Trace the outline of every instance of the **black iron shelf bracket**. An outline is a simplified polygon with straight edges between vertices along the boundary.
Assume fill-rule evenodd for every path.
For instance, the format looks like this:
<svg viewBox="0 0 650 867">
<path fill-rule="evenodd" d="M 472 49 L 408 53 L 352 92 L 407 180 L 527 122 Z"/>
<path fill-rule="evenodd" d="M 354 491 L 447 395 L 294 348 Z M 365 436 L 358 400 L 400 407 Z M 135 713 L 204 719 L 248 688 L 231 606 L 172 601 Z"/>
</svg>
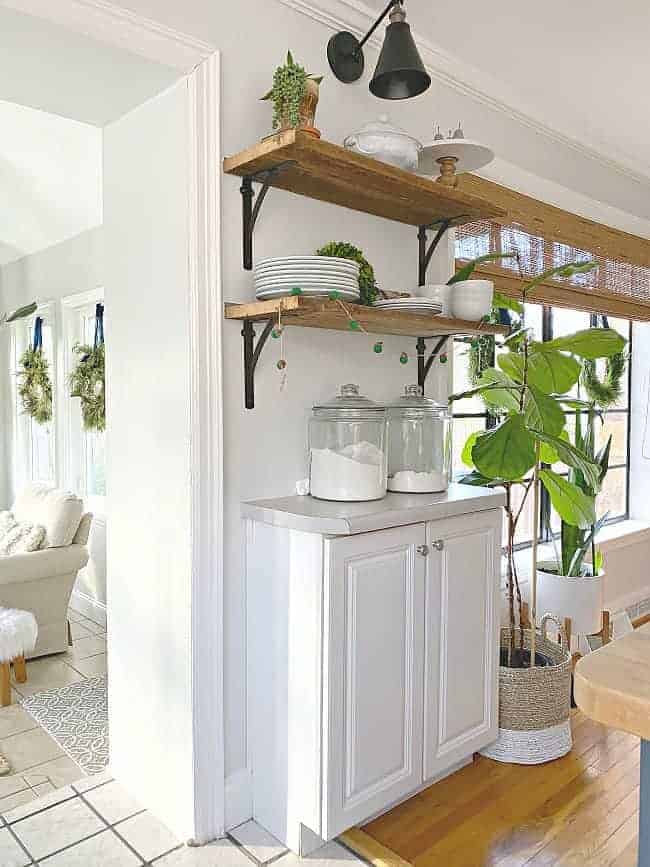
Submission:
<svg viewBox="0 0 650 867">
<path fill-rule="evenodd" d="M 436 249 L 443 237 L 451 226 L 451 220 L 441 220 L 429 225 L 420 225 L 418 229 L 418 285 L 422 286 L 426 284 L 426 273 L 433 255 Z M 427 231 L 436 228 L 436 234 L 427 248 Z"/>
<path fill-rule="evenodd" d="M 421 387 L 423 394 L 427 377 L 434 361 L 440 356 L 450 336 L 446 335 L 438 339 L 433 350 L 427 359 L 425 359 L 426 347 L 425 339 L 421 337 L 417 339 L 416 348 L 417 346 L 418 374 L 418 385 Z"/>
<path fill-rule="evenodd" d="M 242 199 L 242 235 L 243 269 L 252 271 L 253 263 L 253 232 L 263 203 L 269 189 L 272 178 L 287 167 L 294 164 L 296 160 L 287 160 L 263 171 L 243 177 L 240 192 Z M 253 187 L 254 182 L 262 183 L 254 203 L 256 193 Z"/>
<path fill-rule="evenodd" d="M 255 404 L 255 396 L 254 385 L 255 371 L 261 352 L 275 325 L 275 319 L 273 318 L 267 321 L 262 332 L 255 343 L 255 337 L 254 322 L 249 319 L 244 319 L 242 330 L 244 362 L 244 392 L 246 409 L 253 409 Z"/>
</svg>

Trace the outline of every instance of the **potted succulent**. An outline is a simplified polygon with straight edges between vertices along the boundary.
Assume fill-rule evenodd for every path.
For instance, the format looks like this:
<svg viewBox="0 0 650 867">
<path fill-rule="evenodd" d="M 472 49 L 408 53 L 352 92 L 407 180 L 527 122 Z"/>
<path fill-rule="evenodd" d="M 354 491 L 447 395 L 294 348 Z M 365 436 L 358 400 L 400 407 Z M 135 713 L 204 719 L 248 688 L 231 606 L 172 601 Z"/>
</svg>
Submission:
<svg viewBox="0 0 650 867">
<path fill-rule="evenodd" d="M 286 63 L 276 68 L 273 78 L 273 87 L 260 99 L 273 102 L 273 128 L 281 131 L 289 129 L 299 129 L 319 139 L 321 132 L 314 127 L 316 109 L 319 98 L 319 86 L 323 77 L 306 73 L 305 68 L 296 63 L 290 51 L 287 51 Z"/>
<path fill-rule="evenodd" d="M 567 648 L 545 638 L 546 616 L 539 634 L 536 628 L 525 628 L 514 551 L 515 531 L 527 498 L 532 495 L 535 516 L 538 512 L 540 484 L 547 490 L 552 505 L 566 526 L 587 533 L 584 543 L 595 527 L 595 492 L 602 481 L 602 465 L 581 440 L 574 445 L 565 433 L 566 412 L 577 405 L 567 394 L 580 379 L 583 359 L 607 358 L 621 351 L 625 342 L 614 330 L 592 328 L 546 342 L 536 342 L 524 325 L 506 337 L 496 365 L 483 370 L 475 388 L 451 399 L 479 394 L 501 420 L 494 429 L 472 435 L 464 447 L 464 460 L 472 465 L 473 471 L 461 481 L 472 484 L 505 487 L 506 494 L 507 545 L 506 549 L 509 626 L 502 630 L 500 677 L 500 738 L 484 753 L 498 760 L 522 763 L 538 763 L 562 756 L 571 748 L 571 731 L 569 726 L 571 658 Z M 522 301 L 533 286 L 555 276 L 566 277 L 593 269 L 594 263 L 573 263 L 548 270 L 528 283 L 522 294 Z M 532 534 L 531 620 L 536 624 L 537 606 L 537 532 Z M 560 461 L 571 468 L 572 478 L 567 479 L 551 470 L 552 465 Z M 516 506 L 514 492 L 518 487 L 523 492 Z"/>
</svg>

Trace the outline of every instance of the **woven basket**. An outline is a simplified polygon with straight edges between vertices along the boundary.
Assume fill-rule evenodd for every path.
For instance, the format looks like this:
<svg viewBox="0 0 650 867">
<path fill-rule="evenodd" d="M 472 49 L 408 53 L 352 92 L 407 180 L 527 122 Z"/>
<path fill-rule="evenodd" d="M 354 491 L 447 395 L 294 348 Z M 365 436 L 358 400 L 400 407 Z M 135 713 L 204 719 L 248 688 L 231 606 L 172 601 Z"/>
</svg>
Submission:
<svg viewBox="0 0 650 867">
<path fill-rule="evenodd" d="M 482 755 L 499 761 L 522 764 L 538 764 L 558 758 L 568 753 L 572 745 L 570 722 L 570 705 L 572 662 L 562 625 L 553 615 L 543 616 L 541 629 L 536 636 L 536 651 L 552 659 L 553 665 L 521 669 L 499 666 L 499 738 L 482 751 Z M 547 626 L 550 621 L 556 623 L 561 636 L 561 645 L 548 639 L 546 634 Z M 509 648 L 512 630 L 505 627 L 501 632 L 501 648 Z M 531 645 L 531 629 L 524 631 L 524 647 L 529 650 Z M 520 632 L 517 628 L 515 632 L 515 646 L 520 641 Z"/>
</svg>

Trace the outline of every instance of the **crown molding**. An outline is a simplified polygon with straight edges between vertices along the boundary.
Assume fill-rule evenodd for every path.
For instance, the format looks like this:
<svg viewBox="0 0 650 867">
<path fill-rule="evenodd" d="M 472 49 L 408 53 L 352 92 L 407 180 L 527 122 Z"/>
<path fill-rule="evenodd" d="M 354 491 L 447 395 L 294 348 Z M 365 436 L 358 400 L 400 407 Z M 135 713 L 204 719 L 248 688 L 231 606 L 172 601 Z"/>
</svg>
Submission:
<svg viewBox="0 0 650 867">
<path fill-rule="evenodd" d="M 108 2 L 104 0 L 40 0 L 0 0 L 0 6 L 49 21 L 77 33 L 138 55 L 147 59 L 188 73 L 215 51 L 214 46 Z"/>
<path fill-rule="evenodd" d="M 618 151 L 614 158 L 602 152 L 604 144 L 594 141 L 580 140 L 562 131 L 549 121 L 535 117 L 517 108 L 518 96 L 506 83 L 449 53 L 411 26 L 412 31 L 427 70 L 433 79 L 530 129 L 534 132 L 575 151 L 606 168 L 644 184 L 650 183 L 647 168 L 627 155 Z M 358 36 L 365 34 L 379 13 L 359 0 L 278 0 L 284 5 L 334 30 L 348 30 Z M 378 31 L 367 42 L 376 47 L 381 47 L 382 35 Z"/>
</svg>

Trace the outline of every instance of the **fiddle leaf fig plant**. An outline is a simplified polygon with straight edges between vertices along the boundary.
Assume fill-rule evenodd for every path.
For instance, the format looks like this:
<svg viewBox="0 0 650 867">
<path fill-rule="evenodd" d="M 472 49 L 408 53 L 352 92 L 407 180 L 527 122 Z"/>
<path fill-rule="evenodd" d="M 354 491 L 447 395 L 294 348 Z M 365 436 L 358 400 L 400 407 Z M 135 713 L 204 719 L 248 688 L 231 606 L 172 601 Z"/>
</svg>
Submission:
<svg viewBox="0 0 650 867">
<path fill-rule="evenodd" d="M 585 552 L 596 532 L 595 500 L 606 470 L 608 451 L 595 456 L 593 449 L 593 431 L 586 437 L 579 432 L 572 443 L 566 430 L 566 414 L 573 409 L 577 418 L 583 411 L 583 403 L 566 394 L 579 382 L 584 359 L 608 358 L 623 350 L 626 341 L 612 329 L 591 328 L 545 342 L 534 341 L 528 329 L 522 327 L 505 339 L 495 367 L 489 367 L 482 372 L 475 388 L 451 397 L 451 401 L 472 395 L 480 395 L 500 420 L 496 427 L 485 432 L 472 434 L 463 451 L 463 460 L 473 471 L 460 481 L 471 484 L 504 487 L 506 492 L 507 538 L 507 584 L 512 642 L 516 626 L 515 595 L 519 606 L 519 625 L 522 621 L 521 597 L 514 554 L 517 524 L 530 492 L 537 500 L 540 483 L 548 493 L 552 506 L 560 517 L 567 546 L 563 561 L 573 569 L 582 565 Z M 568 277 L 591 270 L 597 263 L 579 262 L 554 268 L 528 282 L 522 293 L 522 304 L 532 287 L 552 277 Z M 535 619 L 537 534 L 535 529 L 533 545 L 533 585 L 531 618 Z M 569 467 L 568 478 L 554 471 L 551 466 L 560 461 Z M 534 661 L 534 645 L 531 654 Z"/>
</svg>

